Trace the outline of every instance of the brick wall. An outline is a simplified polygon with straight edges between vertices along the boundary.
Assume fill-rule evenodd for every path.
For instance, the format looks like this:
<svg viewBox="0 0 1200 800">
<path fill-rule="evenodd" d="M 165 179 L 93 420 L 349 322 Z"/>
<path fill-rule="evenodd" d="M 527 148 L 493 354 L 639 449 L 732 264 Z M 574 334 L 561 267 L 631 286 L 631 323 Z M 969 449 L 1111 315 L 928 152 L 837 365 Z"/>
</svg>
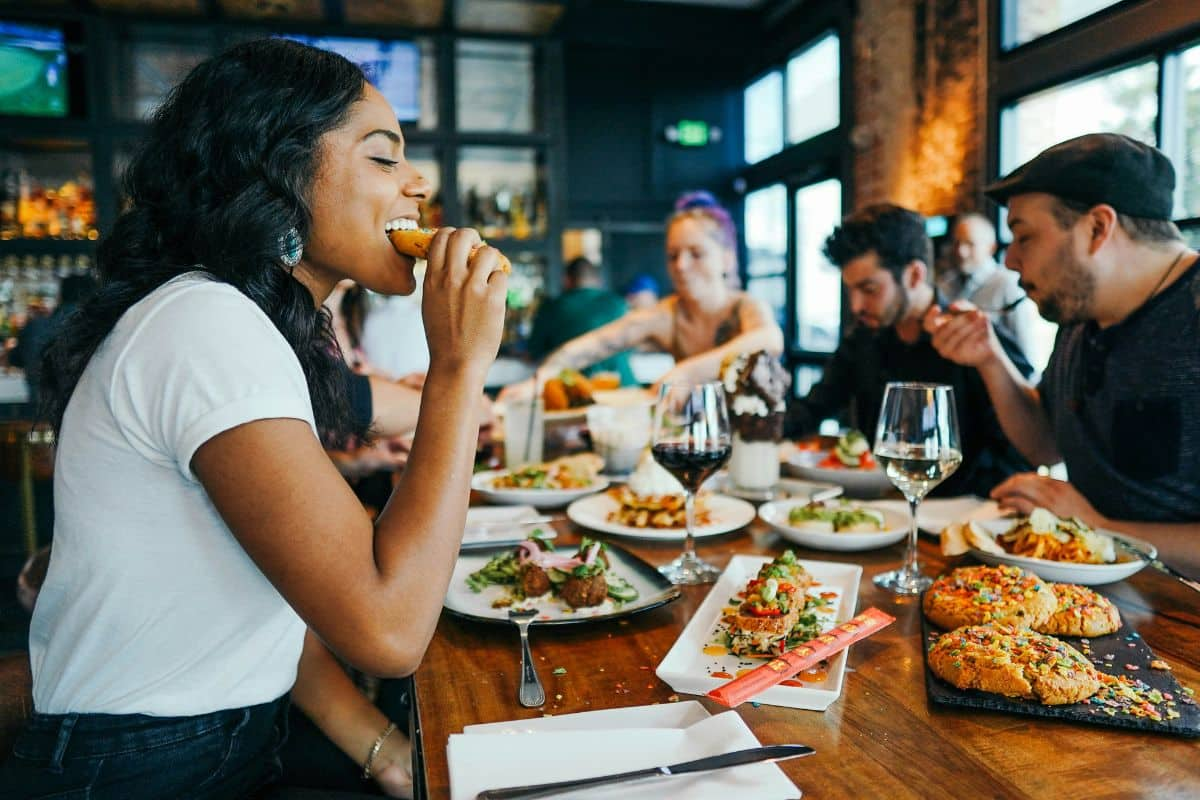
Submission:
<svg viewBox="0 0 1200 800">
<path fill-rule="evenodd" d="M 948 214 L 976 208 L 983 176 L 986 93 L 986 0 L 860 0 L 855 32 L 855 125 L 850 138 L 855 149 L 855 208 L 875 202 L 892 201 L 929 214 Z"/>
</svg>

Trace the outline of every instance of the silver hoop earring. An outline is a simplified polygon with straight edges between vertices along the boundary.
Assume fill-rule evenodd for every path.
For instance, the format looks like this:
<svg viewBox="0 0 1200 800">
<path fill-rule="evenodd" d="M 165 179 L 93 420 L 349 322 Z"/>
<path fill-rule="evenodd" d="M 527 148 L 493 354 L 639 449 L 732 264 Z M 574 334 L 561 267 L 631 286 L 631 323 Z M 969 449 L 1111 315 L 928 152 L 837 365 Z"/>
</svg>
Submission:
<svg viewBox="0 0 1200 800">
<path fill-rule="evenodd" d="M 279 260 L 285 267 L 293 268 L 300 262 L 303 252 L 303 245 L 297 228 L 293 227 L 279 237 Z"/>
</svg>

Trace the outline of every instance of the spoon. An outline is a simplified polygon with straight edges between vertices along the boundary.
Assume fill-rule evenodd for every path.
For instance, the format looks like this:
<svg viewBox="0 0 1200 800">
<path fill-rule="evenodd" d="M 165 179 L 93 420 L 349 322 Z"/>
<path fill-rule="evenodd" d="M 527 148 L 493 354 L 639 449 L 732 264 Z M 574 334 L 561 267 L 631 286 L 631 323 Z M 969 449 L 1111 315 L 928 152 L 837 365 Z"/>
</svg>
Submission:
<svg viewBox="0 0 1200 800">
<path fill-rule="evenodd" d="M 530 708 L 542 706 L 545 702 L 545 693 L 535 668 L 529 645 L 528 630 L 535 616 L 539 613 L 537 609 L 509 609 L 508 617 L 518 627 L 522 649 L 521 654 L 521 679 L 518 698 L 521 705 Z"/>
</svg>

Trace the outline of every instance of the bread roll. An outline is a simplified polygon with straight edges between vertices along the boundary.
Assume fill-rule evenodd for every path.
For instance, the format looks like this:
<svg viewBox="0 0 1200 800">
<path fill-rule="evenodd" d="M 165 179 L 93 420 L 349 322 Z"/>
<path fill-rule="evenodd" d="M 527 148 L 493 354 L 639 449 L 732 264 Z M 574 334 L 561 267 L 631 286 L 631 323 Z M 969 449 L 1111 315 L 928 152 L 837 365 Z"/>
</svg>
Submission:
<svg viewBox="0 0 1200 800">
<path fill-rule="evenodd" d="M 399 253 L 416 258 L 426 259 L 430 243 L 437 230 L 432 229 L 398 229 L 388 231 L 387 235 L 392 245 Z M 508 258 L 500 254 L 500 269 L 506 274 L 511 274 L 511 264 Z M 480 248 L 487 245 L 484 243 L 472 249 L 470 258 L 473 258 Z"/>
</svg>

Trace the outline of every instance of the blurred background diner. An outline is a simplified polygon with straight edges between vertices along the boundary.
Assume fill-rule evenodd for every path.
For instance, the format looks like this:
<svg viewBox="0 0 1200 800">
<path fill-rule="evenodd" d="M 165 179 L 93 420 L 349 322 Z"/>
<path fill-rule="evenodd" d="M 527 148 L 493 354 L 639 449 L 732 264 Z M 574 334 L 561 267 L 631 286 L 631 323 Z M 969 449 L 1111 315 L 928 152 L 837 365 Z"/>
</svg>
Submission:
<svg viewBox="0 0 1200 800">
<path fill-rule="evenodd" d="M 861 0 L 435 0 L 426 3 L 361 0 L 41 0 L 0 2 L 0 498 L 0 655 L 27 650 L 29 616 L 16 597 L 17 574 L 53 541 L 52 434 L 29 427 L 38 420 L 38 357 L 59 321 L 94 288 L 96 247 L 128 203 L 120 181 L 154 110 L 190 68 L 231 44 L 262 36 L 284 36 L 340 53 L 361 66 L 394 109 L 406 139 L 406 157 L 432 185 L 420 224 L 471 226 L 512 260 L 502 345 L 480 400 L 477 468 L 498 466 L 504 434 L 497 418 L 571 369 L 584 373 L 587 404 L 618 386 L 617 400 L 635 411 L 592 413 L 593 424 L 637 428 L 636 450 L 647 443 L 641 394 L 667 379 L 716 380 L 728 359 L 762 350 L 779 361 L 790 383 L 786 434 L 793 439 L 860 429 L 872 436 L 885 379 L 940 379 L 960 388 L 960 423 L 972 454 L 948 493 L 987 494 L 987 484 L 1029 467 L 1062 477 L 1062 464 L 1029 464 L 1005 441 L 979 376 L 938 356 L 915 324 L 931 308 L 964 299 L 985 312 L 1020 374 L 1036 382 L 1053 351 L 1059 326 L 1044 319 L 1004 257 L 1012 242 L 1005 207 L 984 195 L 984 187 L 1058 142 L 1095 131 L 1119 133 L 1162 150 L 1176 170 L 1170 217 L 1191 249 L 1200 246 L 1200 4 L 1153 0 Z M 352 383 L 355 413 L 373 422 L 376 438 L 327 451 L 366 506 L 378 512 L 406 461 L 429 359 L 420 296 L 384 297 L 347 283 L 326 302 Z M 839 250 L 833 238 L 862 212 L 884 206 L 904 213 L 916 251 L 891 264 L 877 245 Z M 538 427 L 538 448 L 588 448 L 588 413 L 573 399 Z M 853 265 L 871 254 L 889 298 L 864 299 Z M 985 451 L 986 468 L 976 481 L 970 459 Z"/>
</svg>

